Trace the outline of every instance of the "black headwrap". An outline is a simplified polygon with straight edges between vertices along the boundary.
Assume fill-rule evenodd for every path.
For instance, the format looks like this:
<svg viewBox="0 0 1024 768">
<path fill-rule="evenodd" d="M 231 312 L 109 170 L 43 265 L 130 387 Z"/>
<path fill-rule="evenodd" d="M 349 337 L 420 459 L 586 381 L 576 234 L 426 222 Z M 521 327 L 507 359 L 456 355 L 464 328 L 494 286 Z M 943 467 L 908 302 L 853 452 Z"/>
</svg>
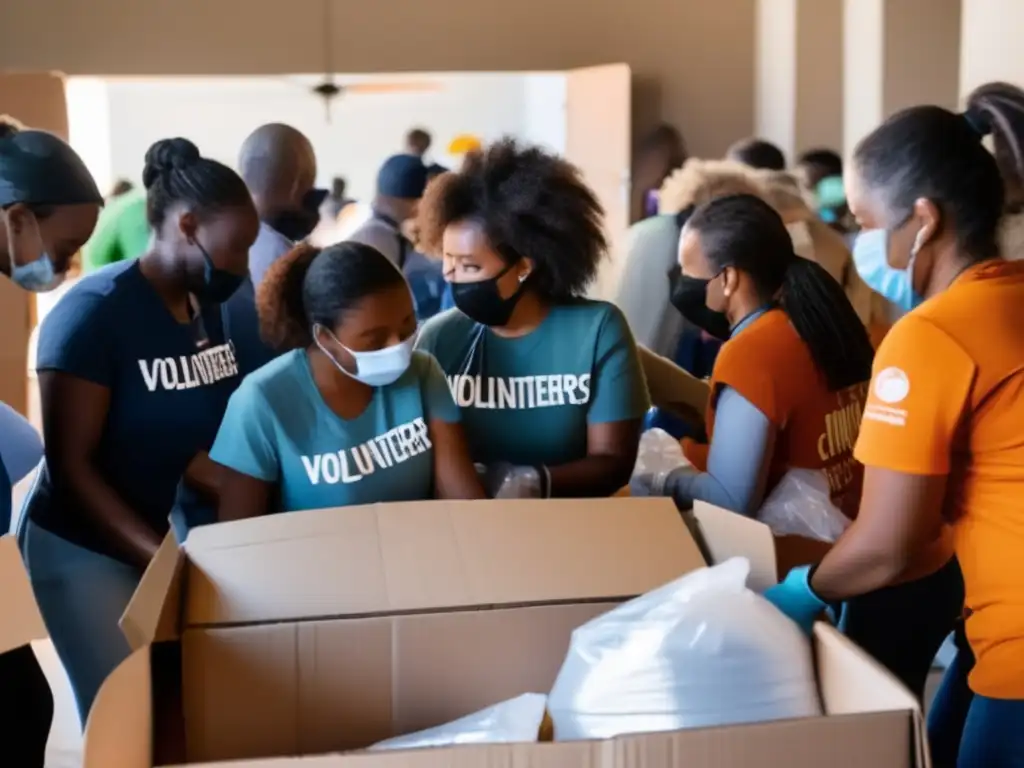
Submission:
<svg viewBox="0 0 1024 768">
<path fill-rule="evenodd" d="M 66 205 L 103 202 L 103 198 L 93 178 L 79 155 L 65 141 L 50 133 L 37 130 L 21 130 L 0 138 L 0 208 L 17 203 L 44 205 Z"/>
</svg>

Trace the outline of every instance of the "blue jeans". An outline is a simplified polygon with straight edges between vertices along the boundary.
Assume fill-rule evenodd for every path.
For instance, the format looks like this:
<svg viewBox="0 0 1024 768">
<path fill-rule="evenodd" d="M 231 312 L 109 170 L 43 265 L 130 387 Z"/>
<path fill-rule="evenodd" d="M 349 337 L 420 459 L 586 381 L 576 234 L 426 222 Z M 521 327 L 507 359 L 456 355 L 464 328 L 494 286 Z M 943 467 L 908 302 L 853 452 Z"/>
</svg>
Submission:
<svg viewBox="0 0 1024 768">
<path fill-rule="evenodd" d="M 988 698 L 975 694 L 971 703 L 962 737 L 957 768 L 1024 768 L 1024 700 L 1000 700 Z"/>
<path fill-rule="evenodd" d="M 67 672 L 76 700 L 80 721 L 84 724 L 95 696 L 107 676 L 129 655 L 130 649 L 118 623 L 142 576 L 137 569 L 76 545 L 26 520 L 20 533 L 22 551 L 40 610 L 55 648 Z"/>
<path fill-rule="evenodd" d="M 961 619 L 954 632 L 954 637 L 957 653 L 945 672 L 941 683 L 934 697 L 928 716 L 928 739 L 935 768 L 956 768 L 965 724 L 974 696 L 968 685 L 968 677 L 974 665 L 974 656 L 966 638 L 964 624 Z"/>
</svg>

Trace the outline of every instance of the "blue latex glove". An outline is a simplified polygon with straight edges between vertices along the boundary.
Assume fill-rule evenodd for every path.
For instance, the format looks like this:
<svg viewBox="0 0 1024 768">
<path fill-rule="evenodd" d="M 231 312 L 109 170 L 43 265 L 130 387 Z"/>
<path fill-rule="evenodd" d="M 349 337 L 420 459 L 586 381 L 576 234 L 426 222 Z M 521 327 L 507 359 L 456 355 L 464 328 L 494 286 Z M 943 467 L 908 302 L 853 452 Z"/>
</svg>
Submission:
<svg viewBox="0 0 1024 768">
<path fill-rule="evenodd" d="M 828 605 L 810 587 L 810 566 L 801 566 L 790 571 L 782 582 L 770 588 L 764 593 L 764 597 L 772 603 L 781 611 L 800 626 L 807 634 L 811 633 L 814 621 Z"/>
</svg>

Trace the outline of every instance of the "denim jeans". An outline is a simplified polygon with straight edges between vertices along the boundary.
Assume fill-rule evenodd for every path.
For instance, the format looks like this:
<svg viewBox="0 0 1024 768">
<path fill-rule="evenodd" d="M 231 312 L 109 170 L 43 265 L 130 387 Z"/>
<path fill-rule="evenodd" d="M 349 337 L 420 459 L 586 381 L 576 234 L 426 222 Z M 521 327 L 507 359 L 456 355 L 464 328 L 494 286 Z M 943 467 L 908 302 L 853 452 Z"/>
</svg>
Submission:
<svg viewBox="0 0 1024 768">
<path fill-rule="evenodd" d="M 130 650 L 118 623 L 140 580 L 141 574 L 137 569 L 72 543 L 41 528 L 30 521 L 25 521 L 19 538 L 35 595 L 52 641 L 68 675 L 76 700 L 80 721 L 84 724 L 93 701 L 103 681 L 129 654 Z"/>
<path fill-rule="evenodd" d="M 957 768 L 1024 768 L 1024 700 L 997 700 L 975 694 L 971 702 L 961 742 Z"/>
<path fill-rule="evenodd" d="M 964 729 L 974 696 L 968 685 L 968 677 L 974 665 L 974 656 L 966 638 L 964 623 L 961 619 L 954 632 L 954 640 L 957 651 L 952 661 L 946 669 L 939 687 L 935 694 L 928 716 L 928 737 L 934 768 L 956 768 Z"/>
</svg>

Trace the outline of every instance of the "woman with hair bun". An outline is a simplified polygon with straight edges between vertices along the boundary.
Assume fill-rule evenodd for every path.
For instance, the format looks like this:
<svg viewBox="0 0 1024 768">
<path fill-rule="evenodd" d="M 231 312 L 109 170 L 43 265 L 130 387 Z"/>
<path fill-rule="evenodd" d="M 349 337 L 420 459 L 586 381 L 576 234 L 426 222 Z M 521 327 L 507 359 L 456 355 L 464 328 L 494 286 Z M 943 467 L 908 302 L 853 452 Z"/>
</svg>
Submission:
<svg viewBox="0 0 1024 768">
<path fill-rule="evenodd" d="M 216 492 L 216 468 L 206 456 L 239 375 L 235 352 L 223 329 L 220 306 L 246 277 L 248 252 L 257 235 L 258 219 L 246 185 L 232 169 L 200 155 L 195 145 L 183 138 L 154 143 L 146 155 L 143 179 L 147 192 L 147 218 L 153 234 L 147 252 L 138 260 L 114 264 L 82 278 L 47 315 L 40 329 L 37 354 L 45 444 L 44 463 L 27 504 L 22 546 L 39 605 L 57 651 L 69 675 L 83 723 L 100 684 L 129 651 L 117 623 L 143 572 L 168 530 L 168 519 L 180 479 L 211 494 Z"/>
<path fill-rule="evenodd" d="M 487 466 L 486 485 L 493 496 L 608 497 L 628 483 L 635 461 L 643 416 L 648 408 L 648 396 L 635 342 L 622 312 L 612 304 L 583 298 L 607 252 L 602 208 L 573 165 L 538 148 L 525 148 L 505 139 L 468 158 L 459 172 L 441 175 L 430 184 L 420 205 L 420 237 L 426 249 L 441 256 L 456 307 L 426 322 L 417 346 L 437 357 L 462 414 L 473 459 Z"/>
<path fill-rule="evenodd" d="M 257 293 L 262 337 L 283 354 L 246 378 L 231 399 L 210 457 L 224 468 L 218 518 L 225 521 L 262 514 L 381 502 L 484 497 L 467 451 L 458 413 L 438 364 L 430 355 L 413 350 L 417 327 L 411 293 L 401 271 L 383 254 L 370 246 L 346 241 L 322 250 L 303 244 L 271 265 Z"/>
<path fill-rule="evenodd" d="M 875 265 L 892 285 L 892 295 L 907 296 L 912 310 L 893 326 L 878 351 L 854 456 L 865 465 L 864 487 L 857 519 L 815 569 L 796 569 L 766 595 L 788 614 L 807 627 L 826 604 L 886 590 L 926 563 L 936 572 L 956 554 L 966 594 L 966 637 L 976 659 L 968 679 L 974 697 L 969 701 L 957 758 L 937 749 L 936 763 L 964 767 L 1007 768 L 1024 764 L 1024 509 L 1024 332 L 1024 263 L 1004 260 L 999 230 L 1024 168 L 1024 90 L 997 82 L 973 92 L 963 115 L 935 106 L 919 106 L 897 113 L 859 143 L 845 179 L 849 207 L 862 227 L 854 248 L 861 264 Z M 915 610 L 936 613 L 938 605 L 920 603 Z M 960 729 L 950 719 L 946 735 L 959 737 Z M 995 158 L 982 143 L 991 134 Z M 894 635 L 892 627 L 883 623 L 876 632 Z"/>
</svg>

